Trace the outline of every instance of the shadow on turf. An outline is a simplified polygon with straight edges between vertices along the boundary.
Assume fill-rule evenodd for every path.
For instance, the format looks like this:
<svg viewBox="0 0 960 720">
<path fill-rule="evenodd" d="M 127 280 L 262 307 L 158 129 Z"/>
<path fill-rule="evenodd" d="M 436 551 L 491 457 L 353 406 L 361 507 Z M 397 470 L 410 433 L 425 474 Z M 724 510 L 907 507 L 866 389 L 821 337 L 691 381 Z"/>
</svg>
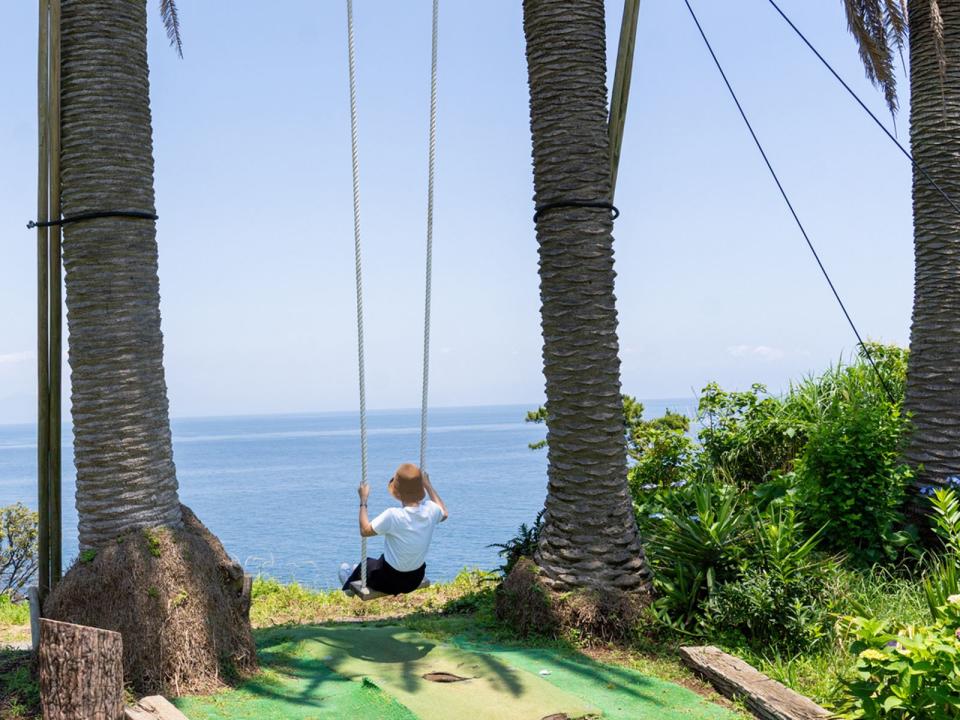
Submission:
<svg viewBox="0 0 960 720">
<path fill-rule="evenodd" d="M 571 643 L 561 639 L 530 637 L 521 644 L 506 638 L 502 644 L 484 639 L 475 641 L 467 638 L 455 645 L 473 654 L 497 680 L 505 691 L 517 698 L 524 691 L 513 675 L 520 670 L 493 655 L 494 651 L 517 652 L 535 661 L 542 657 L 543 663 L 556 665 L 597 685 L 623 693 L 652 706 L 664 707 L 665 703 L 656 697 L 658 685 L 637 672 L 622 667 L 600 663 L 583 654 Z M 258 676 L 243 684 L 243 689 L 254 694 L 315 707 L 322 707 L 323 694 L 319 691 L 325 682 L 352 682 L 336 672 L 321 659 L 299 656 L 304 641 L 320 640 L 331 646 L 330 629 L 353 626 L 354 623 L 335 622 L 312 626 L 308 625 L 276 627 L 261 634 L 259 655 L 263 668 L 308 682 L 300 693 L 292 693 L 276 682 L 263 681 Z M 346 641 L 332 644 L 339 651 L 365 661 L 403 664 L 402 680 L 408 691 L 413 691 L 423 679 L 412 669 L 412 663 L 426 656 L 436 644 L 426 639 L 412 643 L 388 633 L 384 646 L 359 650 Z M 424 622 L 428 633 L 431 621 L 459 616 L 467 619 L 483 612 L 492 599 L 492 588 L 455 599 L 434 610 L 422 609 L 406 615 L 369 621 L 362 624 L 383 627 L 402 622 L 406 627 L 394 627 L 396 633 L 417 631 L 417 626 Z M 693 694 L 696 702 L 710 705 L 708 701 Z"/>
<path fill-rule="evenodd" d="M 257 676 L 242 684 L 239 689 L 258 696 L 321 708 L 323 696 L 321 685 L 330 682 L 351 682 L 336 672 L 336 654 L 325 660 L 306 656 L 309 641 L 319 641 L 322 646 L 367 662 L 401 664 L 401 677 L 406 689 L 412 693 L 424 680 L 414 666 L 414 662 L 426 656 L 436 645 L 431 641 L 411 642 L 396 637 L 396 633 L 410 633 L 408 629 L 377 624 L 385 641 L 374 647 L 368 645 L 361 650 L 335 635 L 338 628 L 357 627 L 353 624 L 342 623 L 319 626 L 288 626 L 269 633 L 262 641 L 259 656 L 262 668 L 307 683 L 301 691 L 293 693 L 279 683 Z M 523 688 L 513 675 L 518 671 L 496 657 L 486 653 L 474 653 L 475 658 L 489 671 L 504 690 L 517 698 L 523 693 Z M 387 627 L 391 627 L 391 631 L 383 632 Z"/>
</svg>

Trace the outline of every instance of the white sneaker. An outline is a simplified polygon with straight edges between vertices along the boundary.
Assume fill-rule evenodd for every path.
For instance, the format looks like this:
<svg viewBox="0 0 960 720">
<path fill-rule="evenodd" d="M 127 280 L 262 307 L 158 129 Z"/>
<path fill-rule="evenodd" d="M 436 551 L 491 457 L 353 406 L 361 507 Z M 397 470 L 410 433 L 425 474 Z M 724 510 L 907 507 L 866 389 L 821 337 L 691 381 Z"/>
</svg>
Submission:
<svg viewBox="0 0 960 720">
<path fill-rule="evenodd" d="M 339 568 L 338 573 L 339 578 L 341 586 L 346 583 L 348 579 L 354 570 L 358 566 L 355 564 L 351 565 L 348 563 L 342 563 Z"/>
</svg>

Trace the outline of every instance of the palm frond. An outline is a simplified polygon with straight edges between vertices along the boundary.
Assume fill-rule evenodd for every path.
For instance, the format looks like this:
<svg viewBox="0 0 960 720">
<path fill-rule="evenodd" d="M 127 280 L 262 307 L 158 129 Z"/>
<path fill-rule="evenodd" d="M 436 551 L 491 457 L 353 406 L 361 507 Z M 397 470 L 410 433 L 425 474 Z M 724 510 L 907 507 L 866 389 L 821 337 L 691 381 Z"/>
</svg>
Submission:
<svg viewBox="0 0 960 720">
<path fill-rule="evenodd" d="M 160 11 L 162 20 L 171 46 L 175 48 L 179 57 L 183 58 L 182 41 L 180 30 L 180 26 L 177 8 L 174 0 L 160 0 Z"/>
<path fill-rule="evenodd" d="M 843 0 L 849 30 L 856 40 L 867 78 L 882 91 L 891 114 L 895 114 L 898 108 L 895 55 L 900 53 L 907 36 L 907 22 L 906 9 L 902 0 Z"/>
</svg>

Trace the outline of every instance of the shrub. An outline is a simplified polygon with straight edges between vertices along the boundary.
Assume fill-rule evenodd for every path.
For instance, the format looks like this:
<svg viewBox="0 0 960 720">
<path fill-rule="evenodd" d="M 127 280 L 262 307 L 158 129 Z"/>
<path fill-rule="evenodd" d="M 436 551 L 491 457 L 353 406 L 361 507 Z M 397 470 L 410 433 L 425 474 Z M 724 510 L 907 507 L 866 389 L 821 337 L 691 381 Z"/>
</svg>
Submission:
<svg viewBox="0 0 960 720">
<path fill-rule="evenodd" d="M 838 393 L 824 411 L 822 418 L 808 429 L 808 440 L 796 465 L 796 473 L 810 521 L 816 525 L 830 524 L 827 546 L 836 550 L 855 550 L 858 558 L 869 564 L 895 559 L 903 538 L 895 533 L 904 520 L 901 511 L 912 475 L 910 468 L 900 462 L 900 446 L 907 427 L 898 408 L 864 395 Z"/>
<path fill-rule="evenodd" d="M 634 496 L 638 496 L 643 488 L 651 486 L 664 487 L 687 481 L 691 474 L 695 445 L 689 436 L 690 420 L 685 416 L 668 410 L 663 417 L 635 424 L 632 430 L 630 446 L 634 463 L 627 476 Z"/>
<path fill-rule="evenodd" d="M 498 568 L 504 575 L 508 575 L 521 558 L 533 558 L 538 546 L 543 524 L 544 509 L 537 514 L 532 526 L 529 526 L 525 523 L 521 524 L 515 536 L 504 543 L 494 543 L 487 547 L 499 548 L 498 553 L 506 561 Z"/>
<path fill-rule="evenodd" d="M 742 487 L 751 488 L 765 481 L 776 471 L 788 470 L 794 457 L 802 445 L 802 435 L 797 427 L 790 422 L 784 412 L 782 400 L 769 394 L 765 386 L 755 383 L 748 392 L 727 392 L 714 382 L 702 389 L 698 407 L 698 418 L 702 428 L 699 433 L 699 441 L 702 448 L 699 463 L 707 474 L 717 479 L 732 482 Z"/>
<path fill-rule="evenodd" d="M 0 594 L 19 595 L 34 576 L 37 569 L 38 515 L 21 503 L 0 508 Z"/>
<path fill-rule="evenodd" d="M 738 579 L 721 586 L 709 599 L 704 610 L 704 627 L 711 634 L 726 637 L 734 644 L 744 643 L 754 648 L 765 647 L 792 650 L 808 649 L 829 633 L 829 616 L 824 602 L 828 580 L 836 565 L 832 560 L 816 554 L 815 549 L 820 537 L 819 531 L 808 538 L 793 506 L 782 502 L 772 504 L 765 512 L 755 512 Z"/>
<path fill-rule="evenodd" d="M 960 718 L 960 675 L 956 670 L 960 649 L 960 640 L 957 635 L 960 624 L 960 596 L 953 596 L 938 613 L 939 619 L 929 626 L 902 626 L 892 629 L 888 622 L 860 617 L 846 617 L 844 624 L 856 638 L 850 649 L 858 657 L 856 677 L 845 684 L 847 694 L 839 709 L 849 718 L 919 718 Z"/>
<path fill-rule="evenodd" d="M 930 488 L 930 491 L 922 490 L 923 494 L 929 497 L 932 508 L 933 529 L 943 542 L 945 552 L 942 556 L 934 558 L 922 582 L 923 591 L 932 617 L 937 618 L 940 608 L 946 606 L 949 597 L 960 594 L 960 501 L 954 488 L 960 483 L 957 478 L 948 478 L 948 488 Z"/>
<path fill-rule="evenodd" d="M 712 637 L 723 639 L 728 644 L 736 646 L 745 644 L 755 649 L 771 649 L 795 651 L 808 650 L 828 635 L 829 629 L 829 614 L 821 602 L 823 589 L 805 579 L 789 581 L 773 573 L 755 568 L 748 568 L 739 579 L 721 586 L 704 608 L 703 631 Z"/>
<path fill-rule="evenodd" d="M 691 486 L 688 493 L 693 505 L 693 514 L 688 514 L 687 506 L 681 498 L 672 508 L 667 509 L 651 528 L 647 543 L 649 555 L 654 572 L 654 582 L 660 596 L 654 607 L 685 626 L 691 625 L 698 617 L 701 603 L 709 597 L 720 584 L 736 579 L 739 565 L 745 551 L 745 537 L 748 515 L 740 513 L 736 492 L 731 487 L 704 485 Z"/>
</svg>

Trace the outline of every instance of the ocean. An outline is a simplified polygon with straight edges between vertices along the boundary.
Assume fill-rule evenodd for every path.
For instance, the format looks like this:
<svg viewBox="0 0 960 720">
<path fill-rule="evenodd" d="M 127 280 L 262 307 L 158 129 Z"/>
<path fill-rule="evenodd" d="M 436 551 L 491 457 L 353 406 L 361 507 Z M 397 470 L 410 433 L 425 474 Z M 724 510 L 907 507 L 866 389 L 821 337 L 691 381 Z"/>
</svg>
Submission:
<svg viewBox="0 0 960 720">
<path fill-rule="evenodd" d="M 309 414 L 173 419 L 172 429 L 181 500 L 220 538 L 229 553 L 250 572 L 323 589 L 336 586 L 339 562 L 357 562 L 360 548 L 356 516 L 360 467 L 358 417 L 354 411 Z M 500 562 L 491 543 L 507 541 L 522 522 L 530 523 L 542 507 L 546 489 L 546 450 L 532 451 L 527 446 L 545 437 L 543 426 L 523 422 L 528 405 L 430 409 L 427 464 L 433 483 L 450 510 L 451 518 L 437 529 L 427 561 L 429 577 L 435 581 L 449 580 L 464 568 L 494 569 Z M 382 410 L 368 413 L 368 444 L 371 517 L 394 501 L 386 493 L 386 484 L 399 462 L 416 461 L 419 450 L 419 410 Z M 0 425 L 0 507 L 18 501 L 36 509 L 36 445 L 33 425 Z M 65 563 L 77 557 L 77 518 L 73 503 L 75 489 L 70 427 L 64 426 L 63 475 L 63 535 Z M 692 400 L 645 400 L 646 417 L 655 417 L 666 409 L 691 412 Z M 379 555 L 383 540 L 371 538 L 367 554 Z"/>
</svg>

